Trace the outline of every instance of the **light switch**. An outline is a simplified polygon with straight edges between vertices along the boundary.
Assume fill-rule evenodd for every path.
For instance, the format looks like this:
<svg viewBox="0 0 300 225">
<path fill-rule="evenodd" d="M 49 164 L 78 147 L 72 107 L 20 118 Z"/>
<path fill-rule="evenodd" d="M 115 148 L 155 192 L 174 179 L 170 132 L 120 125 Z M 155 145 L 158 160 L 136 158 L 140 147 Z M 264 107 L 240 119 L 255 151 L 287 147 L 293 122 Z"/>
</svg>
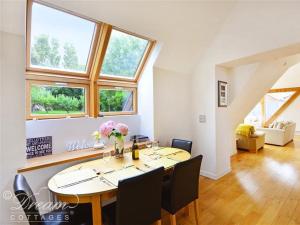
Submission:
<svg viewBox="0 0 300 225">
<path fill-rule="evenodd" d="M 206 115 L 199 115 L 199 123 L 206 123 Z"/>
</svg>

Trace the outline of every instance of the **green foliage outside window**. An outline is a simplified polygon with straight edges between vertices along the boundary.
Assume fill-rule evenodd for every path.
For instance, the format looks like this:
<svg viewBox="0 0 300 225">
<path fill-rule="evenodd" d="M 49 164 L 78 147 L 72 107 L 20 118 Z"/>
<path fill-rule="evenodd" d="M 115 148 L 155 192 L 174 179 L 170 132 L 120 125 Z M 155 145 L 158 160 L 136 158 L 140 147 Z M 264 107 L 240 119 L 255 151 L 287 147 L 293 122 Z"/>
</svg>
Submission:
<svg viewBox="0 0 300 225">
<path fill-rule="evenodd" d="M 105 56 L 101 72 L 101 74 L 121 76 L 132 78 L 134 77 L 137 69 L 144 54 L 146 48 L 148 44 L 148 41 L 143 39 L 114 30 L 113 30 L 110 38 L 108 47 Z"/>
<path fill-rule="evenodd" d="M 101 89 L 99 93 L 100 97 L 100 111 L 103 112 L 116 112 L 129 111 L 133 111 L 132 97 L 132 92 L 127 90 L 115 90 L 103 89 L 102 91 Z"/>
<path fill-rule="evenodd" d="M 75 114 L 85 112 L 85 100 L 84 89 L 80 88 L 76 88 L 41 86 L 34 85 L 31 89 L 31 109 L 33 114 Z M 148 41 L 126 34 L 126 38 L 112 38 L 110 41 L 110 47 L 107 51 L 104 64 L 102 70 L 103 73 L 108 74 L 121 74 L 129 77 L 134 75 L 148 43 Z M 85 71 L 85 65 L 79 65 L 76 49 L 71 43 L 65 43 L 63 47 L 63 58 L 59 51 L 60 45 L 59 41 L 55 39 L 51 39 L 46 35 L 40 35 L 35 40 L 31 50 L 31 61 L 32 65 L 54 68 L 60 68 L 62 65 L 64 69 Z M 100 90 L 100 106 L 101 112 L 110 112 L 133 111 L 132 92 L 125 90 Z"/>
<path fill-rule="evenodd" d="M 32 114 L 77 114 L 85 112 L 85 97 L 84 92 L 85 92 L 83 88 L 56 87 L 50 86 L 44 86 L 32 85 L 31 90 L 31 110 Z"/>
<path fill-rule="evenodd" d="M 84 71 L 86 70 L 86 65 L 79 65 L 76 49 L 73 44 L 68 42 L 64 43 L 63 48 L 63 57 L 61 57 L 60 49 L 60 45 L 61 45 L 57 39 L 53 38 L 50 39 L 48 35 L 41 35 L 36 37 L 33 44 L 31 48 L 31 64 L 34 66 L 39 66 L 53 68 L 57 69 L 58 68 L 62 68 L 67 70 Z"/>
</svg>

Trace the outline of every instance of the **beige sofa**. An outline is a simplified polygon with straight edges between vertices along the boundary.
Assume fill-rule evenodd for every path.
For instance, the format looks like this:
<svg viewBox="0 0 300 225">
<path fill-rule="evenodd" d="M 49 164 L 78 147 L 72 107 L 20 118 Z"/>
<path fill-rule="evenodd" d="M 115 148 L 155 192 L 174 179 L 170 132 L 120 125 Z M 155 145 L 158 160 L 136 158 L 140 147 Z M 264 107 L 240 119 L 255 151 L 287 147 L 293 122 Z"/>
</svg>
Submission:
<svg viewBox="0 0 300 225">
<path fill-rule="evenodd" d="M 260 131 L 265 133 L 265 143 L 275 145 L 283 146 L 292 141 L 294 137 L 296 125 L 296 123 L 292 122 L 275 122 L 268 128 L 256 128 L 257 131 Z"/>
<path fill-rule="evenodd" d="M 264 132 L 261 132 L 257 131 L 252 135 L 248 137 L 247 136 L 239 135 L 237 133 L 236 138 L 237 144 L 237 148 L 240 149 L 248 150 L 248 151 L 256 153 L 258 150 L 264 147 L 265 137 L 265 136 Z"/>
</svg>

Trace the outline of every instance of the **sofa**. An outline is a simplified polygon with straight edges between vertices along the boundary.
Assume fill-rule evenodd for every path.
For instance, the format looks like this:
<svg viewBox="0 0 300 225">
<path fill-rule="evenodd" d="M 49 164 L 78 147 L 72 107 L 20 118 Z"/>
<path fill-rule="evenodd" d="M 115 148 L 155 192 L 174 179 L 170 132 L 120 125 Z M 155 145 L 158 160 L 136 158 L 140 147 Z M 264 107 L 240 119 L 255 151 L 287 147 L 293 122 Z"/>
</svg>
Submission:
<svg viewBox="0 0 300 225">
<path fill-rule="evenodd" d="M 257 131 L 260 131 L 265 133 L 265 143 L 268 144 L 274 145 L 283 146 L 292 141 L 294 137 L 296 125 L 296 123 L 288 121 L 284 121 L 280 122 L 276 122 L 272 123 L 269 127 L 265 128 L 256 128 Z"/>
<path fill-rule="evenodd" d="M 264 132 L 256 131 L 255 130 L 254 126 L 245 124 L 240 124 L 236 130 L 236 144 L 238 149 L 248 150 L 249 152 L 256 153 L 258 150 L 264 148 L 265 136 Z"/>
</svg>

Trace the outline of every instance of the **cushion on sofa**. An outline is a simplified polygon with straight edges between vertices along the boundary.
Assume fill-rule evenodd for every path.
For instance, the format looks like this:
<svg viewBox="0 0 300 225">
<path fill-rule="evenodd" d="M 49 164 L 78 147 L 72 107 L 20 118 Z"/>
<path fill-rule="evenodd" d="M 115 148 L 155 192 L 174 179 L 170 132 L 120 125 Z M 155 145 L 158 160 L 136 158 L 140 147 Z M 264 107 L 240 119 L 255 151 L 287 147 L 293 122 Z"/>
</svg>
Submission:
<svg viewBox="0 0 300 225">
<path fill-rule="evenodd" d="M 282 122 L 278 122 L 276 126 L 277 129 L 283 129 L 285 126 L 286 125 Z"/>
</svg>

